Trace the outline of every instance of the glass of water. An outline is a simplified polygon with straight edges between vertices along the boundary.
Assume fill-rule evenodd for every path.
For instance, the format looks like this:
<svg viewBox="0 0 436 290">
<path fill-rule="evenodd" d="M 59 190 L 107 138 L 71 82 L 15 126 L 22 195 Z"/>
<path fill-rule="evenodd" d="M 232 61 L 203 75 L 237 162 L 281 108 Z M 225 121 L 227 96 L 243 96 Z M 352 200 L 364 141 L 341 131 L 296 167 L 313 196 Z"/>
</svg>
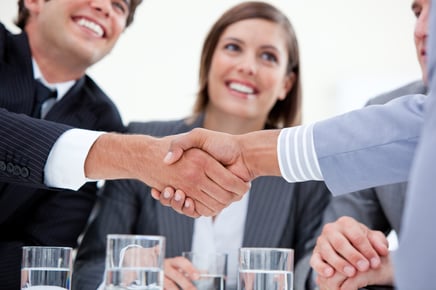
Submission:
<svg viewBox="0 0 436 290">
<path fill-rule="evenodd" d="M 165 243 L 165 238 L 161 236 L 131 235 L 107 235 L 107 241 L 106 262 L 104 280 L 104 289 L 108 290 L 148 289 L 163 290 L 164 273 Z"/>
<path fill-rule="evenodd" d="M 183 252 L 182 256 L 188 259 L 200 272 L 200 278 L 193 282 L 197 289 L 198 290 L 226 290 L 227 263 L 228 255 L 225 253 L 203 253 L 187 252 Z"/>
<path fill-rule="evenodd" d="M 293 290 L 293 262 L 294 252 L 292 249 L 274 248 L 241 248 L 239 253 L 238 286 L 238 290 Z"/>
<path fill-rule="evenodd" d="M 46 290 L 70 290 L 71 277 L 72 273 L 72 248 L 68 247 L 51 247 L 29 246 L 27 247 L 23 247 L 21 274 L 21 289 Z"/>
</svg>

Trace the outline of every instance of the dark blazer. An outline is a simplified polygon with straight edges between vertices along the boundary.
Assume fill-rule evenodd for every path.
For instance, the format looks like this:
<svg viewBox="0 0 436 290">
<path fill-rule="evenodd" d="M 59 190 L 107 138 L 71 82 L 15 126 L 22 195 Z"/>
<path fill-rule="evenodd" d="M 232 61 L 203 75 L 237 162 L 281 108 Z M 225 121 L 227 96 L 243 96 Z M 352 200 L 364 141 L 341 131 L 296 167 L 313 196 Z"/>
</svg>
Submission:
<svg viewBox="0 0 436 290">
<path fill-rule="evenodd" d="M 35 101 L 35 87 L 30 50 L 26 34 L 12 35 L 0 24 L 0 163 L 0 290 L 19 289 L 21 256 L 21 246 L 28 245 L 76 246 L 76 241 L 85 226 L 96 197 L 96 183 L 88 183 L 77 191 L 47 189 L 43 184 L 43 170 L 47 156 L 53 144 L 60 135 L 71 126 L 88 129 L 111 131 L 123 131 L 123 126 L 120 115 L 112 101 L 107 97 L 89 77 L 83 76 L 47 114 L 46 119 L 57 123 L 38 120 L 25 116 L 31 114 Z"/>
<path fill-rule="evenodd" d="M 162 235 L 166 237 L 166 257 L 180 256 L 183 251 L 190 251 L 192 242 L 194 219 L 179 214 L 170 208 L 163 206 L 152 198 L 150 194 L 150 188 L 138 181 L 131 180 L 107 181 L 97 203 L 98 213 L 86 232 L 76 258 L 73 277 L 73 290 L 95 290 L 102 281 L 104 269 L 106 235 L 113 233 L 122 233 L 156 235 Z M 330 194 L 323 182 L 310 182 L 291 184 L 278 177 L 263 177 L 253 180 L 250 192 L 248 210 L 243 239 L 243 247 L 282 247 L 295 249 L 295 260 L 299 259 L 305 253 L 304 246 L 306 241 L 311 237 L 313 232 L 319 226 L 321 213 L 330 199 Z M 202 116 L 191 125 L 182 120 L 167 122 L 133 123 L 129 125 L 128 132 L 162 136 L 186 132 L 196 127 L 202 126 Z"/>
</svg>

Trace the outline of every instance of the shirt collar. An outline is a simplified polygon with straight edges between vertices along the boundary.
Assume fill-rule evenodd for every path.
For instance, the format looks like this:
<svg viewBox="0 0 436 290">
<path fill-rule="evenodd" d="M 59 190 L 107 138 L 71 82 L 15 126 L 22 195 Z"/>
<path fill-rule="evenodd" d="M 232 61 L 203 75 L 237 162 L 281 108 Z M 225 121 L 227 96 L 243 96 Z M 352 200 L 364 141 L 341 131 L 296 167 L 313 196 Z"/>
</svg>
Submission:
<svg viewBox="0 0 436 290">
<path fill-rule="evenodd" d="M 74 80 L 58 83 L 54 83 L 52 84 L 47 82 L 42 74 L 38 65 L 36 61 L 32 57 L 33 70 L 34 80 L 38 80 L 50 89 L 54 91 L 55 89 L 57 92 L 57 101 L 59 101 L 77 81 Z"/>
</svg>

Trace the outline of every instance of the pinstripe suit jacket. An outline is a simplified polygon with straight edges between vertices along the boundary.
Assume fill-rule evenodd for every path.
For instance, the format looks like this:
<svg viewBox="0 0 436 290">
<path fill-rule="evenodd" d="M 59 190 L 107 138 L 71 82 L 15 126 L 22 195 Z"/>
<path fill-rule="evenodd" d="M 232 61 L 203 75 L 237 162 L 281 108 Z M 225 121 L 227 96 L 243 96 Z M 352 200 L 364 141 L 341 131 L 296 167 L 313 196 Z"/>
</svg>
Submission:
<svg viewBox="0 0 436 290">
<path fill-rule="evenodd" d="M 194 223 L 194 219 L 179 214 L 155 201 L 150 195 L 150 188 L 137 181 L 129 180 L 108 181 L 99 199 L 98 208 L 99 212 L 87 231 L 78 252 L 75 264 L 73 278 L 73 289 L 80 290 L 95 290 L 103 278 L 105 251 L 106 235 L 113 233 L 127 233 L 161 235 L 166 237 L 166 257 L 180 256 L 181 252 L 191 250 Z M 248 210 L 243 239 L 243 246 L 258 247 L 283 247 L 295 249 L 295 259 L 297 260 L 305 253 L 304 246 L 306 241 L 312 236 L 313 232 L 319 225 L 321 213 L 330 199 L 330 194 L 324 184 L 320 182 L 308 182 L 297 184 L 289 184 L 284 179 L 276 177 L 262 177 L 253 181 L 250 193 Z M 129 125 L 129 132 L 163 136 L 185 132 L 202 125 L 203 118 L 199 117 L 192 125 L 187 125 L 185 121 L 134 123 Z"/>
<path fill-rule="evenodd" d="M 407 187 L 407 183 L 404 182 L 371 188 L 345 195 L 335 196 L 327 207 L 324 213 L 321 229 L 324 224 L 332 222 L 343 216 L 348 216 L 352 217 L 366 225 L 371 229 L 381 231 L 387 234 L 393 229 L 399 234 L 401 230 L 401 224 Z M 386 103 L 395 98 L 410 94 L 427 94 L 427 89 L 422 81 L 417 81 L 392 91 L 378 96 L 368 101 L 367 105 L 373 105 Z M 307 257 L 303 258 L 296 267 L 296 278 L 295 289 L 314 289 L 314 281 L 307 283 L 310 278 L 310 264 L 309 266 L 310 252 Z M 316 239 L 309 242 L 311 248 L 315 247 Z"/>
<path fill-rule="evenodd" d="M 47 115 L 45 119 L 57 122 L 53 123 L 30 118 L 26 116 L 31 114 L 35 101 L 35 88 L 30 50 L 26 34 L 12 35 L 0 23 L 0 130 L 1 134 L 0 149 L 0 290 L 19 289 L 21 254 L 21 245 L 52 245 L 75 246 L 77 238 L 85 226 L 95 200 L 96 187 L 94 183 L 85 184 L 78 192 L 63 190 L 50 190 L 43 187 L 43 168 L 50 149 L 60 134 L 71 126 L 89 129 L 113 131 L 122 130 L 123 126 L 119 113 L 113 103 L 97 86 L 93 81 L 86 76 L 80 79 L 60 101 L 56 103 Z"/>
</svg>

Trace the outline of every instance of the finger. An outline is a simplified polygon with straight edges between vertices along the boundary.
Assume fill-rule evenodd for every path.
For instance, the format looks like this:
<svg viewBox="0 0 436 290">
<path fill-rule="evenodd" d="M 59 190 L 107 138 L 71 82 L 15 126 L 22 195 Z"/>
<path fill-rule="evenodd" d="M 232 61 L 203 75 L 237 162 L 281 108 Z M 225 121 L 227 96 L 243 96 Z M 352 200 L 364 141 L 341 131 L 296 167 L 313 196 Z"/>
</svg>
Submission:
<svg viewBox="0 0 436 290">
<path fill-rule="evenodd" d="M 335 289 L 336 290 L 340 289 L 342 290 L 341 286 L 348 278 L 348 277 L 338 272 L 336 272 L 332 277 L 326 278 L 319 276 L 317 277 L 316 282 L 318 285 L 320 290 L 331 290 Z"/>
<path fill-rule="evenodd" d="M 164 290 L 179 290 L 179 288 L 176 283 L 172 280 L 168 278 L 167 277 L 166 275 L 164 278 Z"/>
<path fill-rule="evenodd" d="M 200 201 L 199 200 L 195 200 L 194 203 L 196 210 L 199 214 L 199 215 L 208 217 L 217 215 L 224 207 L 224 206 L 220 209 L 215 209 L 215 210 L 209 207 Z"/>
<path fill-rule="evenodd" d="M 172 281 L 178 285 L 183 289 L 195 289 L 191 279 L 199 279 L 199 273 L 189 260 L 183 257 L 174 257 L 176 258 L 166 259 L 165 262 L 165 274 L 166 278 Z"/>
<path fill-rule="evenodd" d="M 159 200 L 162 205 L 167 206 L 171 206 L 171 202 L 174 196 L 175 192 L 175 190 L 174 189 L 170 187 L 165 187 L 161 195 L 160 196 Z"/>
<path fill-rule="evenodd" d="M 335 272 L 334 268 L 332 267 L 328 264 L 324 262 L 319 254 L 314 252 L 311 257 L 310 262 L 310 264 L 315 272 L 320 276 L 327 278 L 332 276 Z"/>
<path fill-rule="evenodd" d="M 378 231 L 374 231 L 370 230 L 368 234 L 368 238 L 374 248 L 380 256 L 387 256 L 389 253 L 389 243 L 386 237 L 382 232 Z"/>
<path fill-rule="evenodd" d="M 174 194 L 170 204 L 173 209 L 180 213 L 182 213 L 182 209 L 184 205 L 185 200 L 185 196 L 184 192 L 178 189 L 179 190 L 176 190 Z"/>
<path fill-rule="evenodd" d="M 332 277 L 326 278 L 318 276 L 316 281 L 318 285 L 320 290 L 340 290 L 343 284 L 348 278 L 348 277 L 337 272 Z M 351 288 L 346 288 L 349 289 L 353 289 Z"/>
<path fill-rule="evenodd" d="M 151 194 L 153 198 L 160 201 L 162 198 L 166 200 L 167 200 L 171 199 L 174 194 L 174 189 L 171 187 L 166 187 L 162 192 L 154 188 L 151 189 Z"/>
<path fill-rule="evenodd" d="M 373 257 L 378 257 L 367 236 L 367 227 L 351 218 L 347 217 L 341 217 L 334 223 L 326 224 L 323 229 L 323 233 L 334 250 L 349 263 L 354 267 L 360 271 L 367 271 L 370 267 L 369 259 Z M 345 270 L 337 269 L 343 272 Z"/>
<path fill-rule="evenodd" d="M 191 198 L 187 197 L 185 200 L 184 207 L 183 205 L 182 212 L 183 214 L 189 216 L 193 218 L 196 218 L 200 216 L 200 214 L 196 211 L 194 202 Z"/>
<path fill-rule="evenodd" d="M 193 200 L 188 197 L 187 198 L 185 193 L 181 190 L 176 190 L 176 191 L 170 205 L 174 210 L 181 214 L 182 214 L 195 218 L 199 217 L 200 215 L 196 212 Z"/>
<path fill-rule="evenodd" d="M 341 273 L 351 277 L 356 274 L 356 269 L 344 258 L 342 253 L 346 252 L 348 251 L 343 249 L 350 247 L 355 251 L 353 247 L 349 245 L 349 242 L 341 235 L 339 235 L 335 231 L 332 235 L 330 227 L 334 226 L 334 224 L 326 224 L 323 229 L 322 235 L 318 237 L 317 243 L 314 252 L 318 253 L 322 261 L 328 264 L 336 270 L 334 271 L 339 271 Z M 321 272 L 326 270 L 322 269 L 318 272 L 323 273 Z"/>
<path fill-rule="evenodd" d="M 160 200 L 161 192 L 158 190 L 154 188 L 152 188 L 151 191 L 151 195 L 154 199 L 159 201 Z"/>
<path fill-rule="evenodd" d="M 236 196 L 241 196 L 245 194 L 249 189 L 251 184 L 250 182 L 246 182 L 237 176 L 215 160 L 211 158 L 206 164 L 205 173 L 216 185 L 222 189 L 223 196 L 217 196 L 222 203 L 228 203 L 229 200 L 234 200 Z"/>
</svg>

